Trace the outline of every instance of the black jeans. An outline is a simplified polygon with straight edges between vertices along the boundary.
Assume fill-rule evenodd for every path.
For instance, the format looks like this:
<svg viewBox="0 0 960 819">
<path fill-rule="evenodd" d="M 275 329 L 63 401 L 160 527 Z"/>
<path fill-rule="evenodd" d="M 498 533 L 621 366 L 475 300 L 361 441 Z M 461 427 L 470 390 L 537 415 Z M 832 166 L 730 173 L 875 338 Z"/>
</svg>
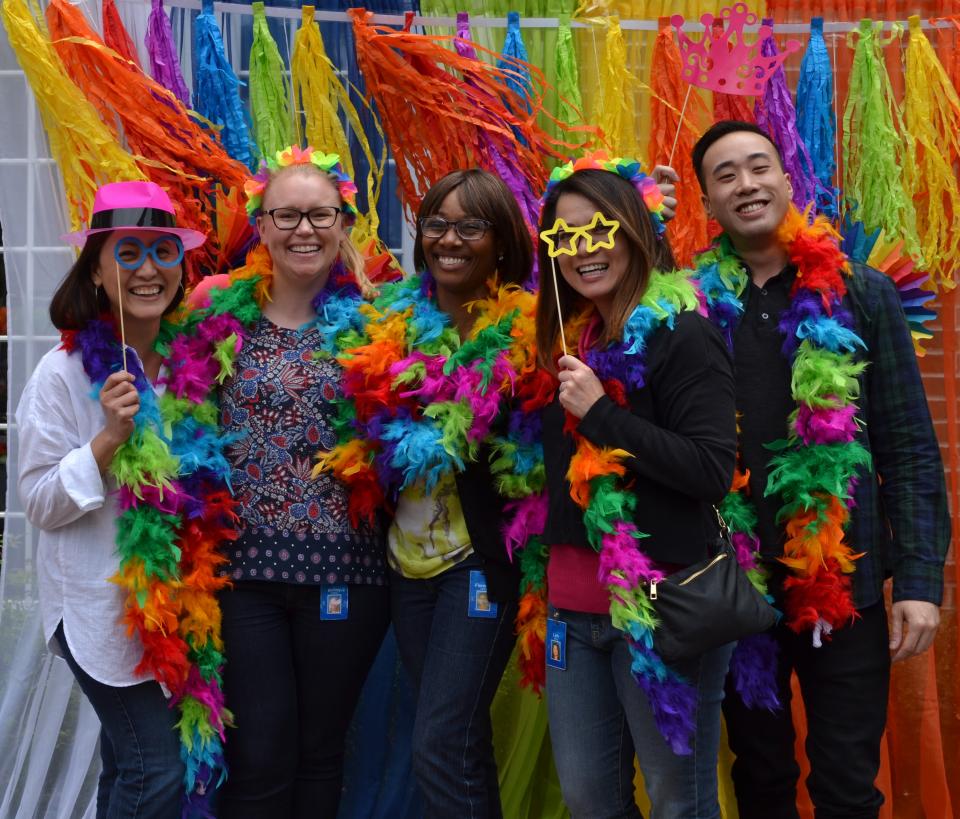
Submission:
<svg viewBox="0 0 960 819">
<path fill-rule="evenodd" d="M 246 819 L 285 819 L 289 817 L 335 818 L 341 794 L 345 737 L 368 671 L 376 656 L 389 622 L 389 591 L 387 587 L 349 585 L 349 618 L 341 621 L 320 620 L 320 586 L 300 586 L 278 582 L 241 581 L 220 593 L 226 661 L 224 680 L 225 702 L 234 715 L 236 727 L 227 731 L 226 756 L 229 773 L 220 798 L 220 817 Z"/>
<path fill-rule="evenodd" d="M 887 618 L 882 602 L 859 611 L 860 617 L 852 625 L 839 630 L 820 649 L 812 647 L 810 632 L 797 635 L 781 624 L 773 630 L 779 644 L 778 687 L 783 708 L 776 712 L 746 709 L 729 681 L 723 706 L 731 749 L 736 756 L 732 774 L 741 819 L 797 819 L 796 787 L 800 772 L 794 753 L 795 732 L 791 716 L 790 671 L 797 672 L 806 713 L 808 732 L 805 749 L 811 768 L 807 785 L 818 819 L 874 819 L 885 799 L 874 783 L 880 765 L 880 744 L 886 721 L 890 671 Z"/>
</svg>

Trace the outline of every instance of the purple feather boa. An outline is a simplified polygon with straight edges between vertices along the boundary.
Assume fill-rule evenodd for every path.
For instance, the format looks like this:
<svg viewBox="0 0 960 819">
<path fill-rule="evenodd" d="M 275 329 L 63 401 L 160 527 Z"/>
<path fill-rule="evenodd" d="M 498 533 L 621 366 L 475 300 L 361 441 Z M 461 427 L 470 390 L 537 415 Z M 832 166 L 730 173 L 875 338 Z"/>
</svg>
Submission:
<svg viewBox="0 0 960 819">
<path fill-rule="evenodd" d="M 778 644 L 769 632 L 744 637 L 739 641 L 731 659 L 729 671 L 737 691 L 746 707 L 751 709 L 764 708 L 773 711 L 781 708 L 776 679 Z"/>
</svg>

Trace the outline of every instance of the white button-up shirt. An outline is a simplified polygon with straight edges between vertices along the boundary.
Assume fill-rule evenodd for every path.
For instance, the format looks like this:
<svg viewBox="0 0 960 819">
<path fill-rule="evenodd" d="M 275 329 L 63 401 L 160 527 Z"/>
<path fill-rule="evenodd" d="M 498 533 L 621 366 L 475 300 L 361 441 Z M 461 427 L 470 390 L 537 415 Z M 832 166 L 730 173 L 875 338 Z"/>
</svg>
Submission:
<svg viewBox="0 0 960 819">
<path fill-rule="evenodd" d="M 138 635 L 129 636 L 121 620 L 126 592 L 108 579 L 118 573 L 119 559 L 115 542 L 118 510 L 115 480 L 101 475 L 89 443 L 103 428 L 106 420 L 97 395 L 82 366 L 81 354 L 55 349 L 43 356 L 25 388 L 16 413 L 19 430 L 19 492 L 29 521 L 40 530 L 37 557 L 38 588 L 44 636 L 55 655 L 61 653 L 53 635 L 62 620 L 68 647 L 81 668 L 99 682 L 113 686 L 131 686 L 150 678 L 133 672 L 144 652 Z"/>
</svg>

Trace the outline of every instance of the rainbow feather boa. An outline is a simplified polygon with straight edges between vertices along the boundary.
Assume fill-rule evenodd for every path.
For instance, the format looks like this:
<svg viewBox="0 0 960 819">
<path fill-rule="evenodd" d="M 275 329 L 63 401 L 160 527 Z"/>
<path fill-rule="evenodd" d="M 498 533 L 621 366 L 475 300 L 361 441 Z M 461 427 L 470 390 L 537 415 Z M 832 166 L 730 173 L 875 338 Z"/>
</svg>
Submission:
<svg viewBox="0 0 960 819">
<path fill-rule="evenodd" d="M 490 296 L 472 303 L 477 320 L 463 343 L 448 317 L 434 302 L 432 278 L 427 274 L 386 286 L 373 303 L 360 305 L 354 324 L 335 337 L 336 358 L 343 367 L 344 400 L 339 402 L 336 426 L 340 442 L 332 451 L 319 455 L 317 471 L 330 471 L 351 488 L 349 511 L 352 519 L 371 518 L 385 502 L 387 491 L 398 491 L 421 479 L 429 489 L 443 475 L 477 459 L 480 445 L 488 439 L 522 379 L 534 373 L 535 360 L 530 341 L 533 336 L 534 296 L 514 285 L 488 284 Z"/>
<path fill-rule="evenodd" d="M 490 466 L 500 495 L 509 499 L 503 533 L 509 555 L 521 549 L 521 564 L 537 564 L 546 512 L 539 410 L 553 393 L 552 379 L 536 366 L 534 343 L 535 296 L 519 287 L 488 282 L 488 296 L 471 304 L 477 317 L 469 335 L 464 341 L 435 302 L 432 278 L 427 273 L 386 286 L 374 303 L 361 305 L 352 322 L 335 335 L 336 358 L 344 369 L 344 399 L 338 403 L 338 446 L 318 456 L 317 471 L 329 471 L 350 488 L 349 512 L 351 520 L 370 519 L 402 488 L 420 479 L 428 484 L 478 458 L 481 444 L 490 445 Z M 523 683 L 539 691 L 544 673 L 543 626 L 529 619 L 530 626 L 518 634 Z M 536 594 L 521 599 L 521 613 L 531 606 L 545 614 L 545 605 Z"/>
<path fill-rule="evenodd" d="M 806 216 L 791 206 L 777 236 L 798 270 L 791 294 L 792 302 L 779 324 L 784 337 L 783 352 L 792 362 L 792 394 L 798 407 L 789 420 L 788 439 L 769 445 L 778 452 L 771 461 L 766 493 L 780 495 L 784 501 L 777 518 L 784 523 L 787 537 L 781 561 L 793 571 L 785 582 L 786 624 L 797 633 L 810 629 L 815 643 L 855 618 L 850 576 L 857 556 L 847 545 L 844 534 L 860 468 L 870 468 L 870 453 L 857 441 L 858 377 L 866 366 L 854 356 L 866 346 L 854 331 L 852 314 L 842 304 L 850 264 L 838 246 L 839 236 L 821 216 L 809 224 Z M 741 298 L 750 280 L 727 235 L 719 243 L 696 259 L 697 277 L 709 314 L 732 348 L 734 331 L 744 308 Z M 744 641 L 733 657 L 732 670 L 746 704 L 776 706 L 768 635 Z M 721 509 L 730 526 L 737 552 L 754 555 L 760 546 L 754 532 L 756 516 L 747 496 L 747 475 L 740 471 Z"/>
<path fill-rule="evenodd" d="M 657 622 L 655 611 L 643 586 L 664 576 L 637 545 L 644 536 L 634 519 L 636 496 L 627 484 L 625 461 L 633 456 L 622 450 L 597 447 L 575 431 L 575 419 L 568 415 L 567 428 L 577 444 L 567 474 L 573 500 L 582 508 L 589 543 L 600 555 L 599 579 L 609 592 L 612 625 L 624 632 L 631 653 L 633 676 L 648 698 L 659 730 L 676 754 L 690 753 L 690 741 L 695 729 L 696 689 L 662 661 L 652 645 Z M 649 339 L 661 326 L 673 327 L 677 314 L 701 307 L 698 292 L 685 273 L 654 271 L 644 296 L 625 324 L 622 340 L 587 353 L 585 360 L 601 381 L 607 394 L 620 406 L 627 406 L 627 393 L 644 387 L 646 375 L 646 352 Z M 539 550 L 526 549 L 522 559 L 524 599 L 531 598 L 518 617 L 540 618 L 540 622 L 523 622 L 520 628 L 545 632 L 547 549 L 541 545 Z M 567 333 L 568 344 L 574 344 L 591 317 L 590 312 L 571 321 Z"/>
<path fill-rule="evenodd" d="M 182 353 L 183 328 L 164 322 L 155 348 L 166 357 L 165 391 L 158 399 L 134 356 L 126 361 L 141 400 L 132 435 L 116 452 L 109 469 L 118 482 L 120 514 L 117 523 L 118 573 L 111 579 L 126 591 L 124 619 L 130 634 L 138 634 L 145 651 L 135 672 L 149 675 L 168 690 L 179 713 L 177 725 L 185 768 L 183 815 L 213 816 L 210 797 L 226 776 L 223 753 L 224 727 L 233 719 L 222 701 L 221 674 L 223 663 L 220 612 L 215 593 L 226 581 L 216 571 L 224 559 L 217 550 L 222 541 L 234 537 L 234 500 L 225 488 L 230 468 L 223 451 L 228 441 L 219 433 L 217 408 L 209 399 L 215 386 L 203 361 Z M 113 320 L 106 317 L 91 322 L 82 330 L 63 333 L 63 348 L 70 353 L 79 353 L 96 395 L 109 375 L 122 367 L 122 351 Z"/>
</svg>

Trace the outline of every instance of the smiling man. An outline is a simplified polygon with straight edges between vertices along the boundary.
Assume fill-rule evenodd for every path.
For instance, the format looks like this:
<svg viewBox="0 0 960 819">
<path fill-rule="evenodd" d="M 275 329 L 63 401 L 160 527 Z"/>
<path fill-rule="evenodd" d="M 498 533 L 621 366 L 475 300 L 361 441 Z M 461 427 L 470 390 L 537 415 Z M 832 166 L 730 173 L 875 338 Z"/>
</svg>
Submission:
<svg viewBox="0 0 960 819">
<path fill-rule="evenodd" d="M 734 489 L 742 514 L 730 527 L 758 550 L 783 621 L 771 633 L 777 647 L 775 684 L 780 710 L 748 709 L 738 695 L 735 658 L 724 707 L 734 762 L 733 777 L 741 818 L 796 818 L 797 767 L 790 707 L 790 673 L 797 671 L 808 720 L 809 789 L 818 817 L 876 817 L 884 797 L 874 786 L 885 722 L 891 658 L 895 662 L 926 651 L 936 634 L 950 531 L 942 464 L 906 322 L 893 282 L 877 271 L 848 261 L 838 248 L 836 233 L 822 220 L 811 222 L 791 205 L 792 188 L 777 149 L 764 132 L 750 123 L 722 121 L 707 130 L 692 151 L 707 213 L 725 230 L 716 244 L 697 259 L 698 275 L 710 314 L 734 351 L 740 428 L 740 464 Z M 890 631 L 883 596 L 884 579 L 893 576 Z"/>
</svg>

